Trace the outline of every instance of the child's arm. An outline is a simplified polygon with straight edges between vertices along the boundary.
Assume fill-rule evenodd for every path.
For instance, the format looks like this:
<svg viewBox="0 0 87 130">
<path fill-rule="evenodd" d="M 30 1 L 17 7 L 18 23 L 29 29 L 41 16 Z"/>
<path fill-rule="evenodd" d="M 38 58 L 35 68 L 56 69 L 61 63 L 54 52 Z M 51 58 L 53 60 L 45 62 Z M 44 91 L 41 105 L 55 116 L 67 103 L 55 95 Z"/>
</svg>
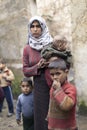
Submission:
<svg viewBox="0 0 87 130">
<path fill-rule="evenodd" d="M 14 80 L 14 75 L 12 71 L 10 70 L 8 70 L 3 73 L 3 78 L 6 78 L 6 80 L 10 81 Z"/>
<path fill-rule="evenodd" d="M 67 87 L 69 88 L 64 91 L 60 85 L 58 85 L 60 86 L 55 88 L 54 86 L 53 90 L 53 94 L 54 98 L 55 99 L 57 103 L 60 107 L 62 110 L 66 110 L 66 111 L 71 109 L 76 103 L 76 88 L 71 86 L 69 87 Z"/>
<path fill-rule="evenodd" d="M 12 81 L 14 80 L 14 75 L 12 71 L 8 69 L 6 70 L 2 73 L 2 78 L 7 82 L 7 86 L 11 86 Z"/>
<path fill-rule="evenodd" d="M 16 106 L 16 120 L 17 124 L 20 124 L 21 122 L 21 103 L 19 97 L 18 98 Z"/>
</svg>

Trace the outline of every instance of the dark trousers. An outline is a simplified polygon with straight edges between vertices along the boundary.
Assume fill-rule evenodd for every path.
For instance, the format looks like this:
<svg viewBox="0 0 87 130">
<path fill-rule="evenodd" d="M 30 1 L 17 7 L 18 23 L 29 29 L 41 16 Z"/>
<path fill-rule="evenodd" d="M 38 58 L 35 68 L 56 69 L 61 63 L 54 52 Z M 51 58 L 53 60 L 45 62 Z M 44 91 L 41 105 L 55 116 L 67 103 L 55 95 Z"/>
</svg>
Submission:
<svg viewBox="0 0 87 130">
<path fill-rule="evenodd" d="M 5 97 L 8 105 L 8 109 L 10 113 L 14 113 L 13 100 L 13 98 L 11 88 L 10 86 L 5 86 L 7 87 L 2 87 L 2 88 L 4 92 Z"/>
<path fill-rule="evenodd" d="M 0 101 L 0 112 L 2 112 L 3 102 L 4 101 Z"/>
<path fill-rule="evenodd" d="M 29 118 L 27 118 L 23 116 L 23 130 L 34 130 L 34 117 L 33 116 Z"/>
<path fill-rule="evenodd" d="M 4 93 L 2 88 L 0 86 L 0 112 L 2 112 L 2 108 L 4 99 Z"/>
</svg>

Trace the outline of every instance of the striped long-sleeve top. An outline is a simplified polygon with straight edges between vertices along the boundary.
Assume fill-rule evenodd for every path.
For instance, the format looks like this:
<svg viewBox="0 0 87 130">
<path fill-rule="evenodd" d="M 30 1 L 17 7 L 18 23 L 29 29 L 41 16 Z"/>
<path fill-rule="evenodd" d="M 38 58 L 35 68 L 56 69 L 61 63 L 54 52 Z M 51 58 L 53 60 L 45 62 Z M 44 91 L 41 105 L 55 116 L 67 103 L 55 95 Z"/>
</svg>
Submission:
<svg viewBox="0 0 87 130">
<path fill-rule="evenodd" d="M 76 116 L 75 118 L 76 110 L 76 98 L 77 96 L 76 87 L 75 87 L 71 84 L 67 82 L 60 88 L 61 89 L 55 90 L 54 91 L 53 87 L 51 88 L 50 93 L 50 102 L 48 116 L 48 126 L 49 130 L 51 129 L 54 130 L 75 130 L 76 128 Z"/>
</svg>

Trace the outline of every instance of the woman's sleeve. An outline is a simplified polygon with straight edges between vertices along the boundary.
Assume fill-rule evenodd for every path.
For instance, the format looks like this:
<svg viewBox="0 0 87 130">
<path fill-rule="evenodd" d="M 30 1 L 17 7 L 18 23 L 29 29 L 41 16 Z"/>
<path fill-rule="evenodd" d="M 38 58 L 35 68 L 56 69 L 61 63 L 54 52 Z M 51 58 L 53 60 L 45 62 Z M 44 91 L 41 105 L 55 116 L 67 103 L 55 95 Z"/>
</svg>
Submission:
<svg viewBox="0 0 87 130">
<path fill-rule="evenodd" d="M 32 66 L 30 65 L 29 60 L 29 53 L 31 52 L 26 51 L 29 49 L 27 47 L 29 46 L 26 46 L 23 51 L 23 72 L 26 77 L 30 77 L 38 74 L 38 68 L 37 64 L 36 64 Z M 32 54 L 31 53 L 31 55 L 32 55 Z"/>
</svg>

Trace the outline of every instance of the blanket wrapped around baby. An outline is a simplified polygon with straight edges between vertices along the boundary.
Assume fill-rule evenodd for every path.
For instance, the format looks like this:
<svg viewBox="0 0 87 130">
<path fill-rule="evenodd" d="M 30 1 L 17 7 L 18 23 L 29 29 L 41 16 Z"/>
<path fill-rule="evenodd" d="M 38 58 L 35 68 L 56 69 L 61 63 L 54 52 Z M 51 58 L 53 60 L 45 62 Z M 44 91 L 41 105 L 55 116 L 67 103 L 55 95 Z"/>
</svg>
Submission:
<svg viewBox="0 0 87 130">
<path fill-rule="evenodd" d="M 41 52 L 41 57 L 47 60 L 48 60 L 52 57 L 57 56 L 65 60 L 66 60 L 67 63 L 71 64 L 72 60 L 72 56 L 71 51 L 66 49 L 67 50 L 60 51 L 62 50 L 58 50 L 52 47 L 52 44 L 51 44 L 48 46 L 44 47 L 42 51 Z"/>
</svg>

